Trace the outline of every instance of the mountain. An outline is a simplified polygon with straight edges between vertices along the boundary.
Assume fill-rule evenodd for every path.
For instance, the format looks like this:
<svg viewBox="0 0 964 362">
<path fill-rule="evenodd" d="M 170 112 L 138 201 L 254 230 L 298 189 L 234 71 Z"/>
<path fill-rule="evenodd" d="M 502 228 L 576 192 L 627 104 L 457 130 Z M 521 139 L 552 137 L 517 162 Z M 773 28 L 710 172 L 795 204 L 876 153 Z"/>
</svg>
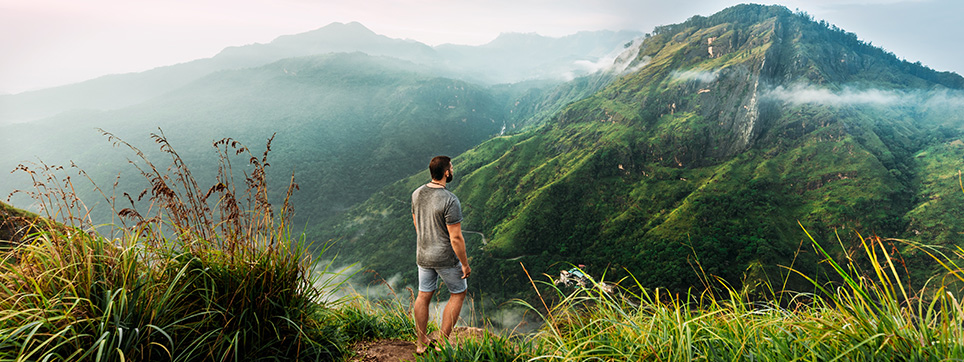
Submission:
<svg viewBox="0 0 964 362">
<path fill-rule="evenodd" d="M 271 62 L 279 59 L 327 53 L 360 52 L 375 56 L 387 56 L 421 64 L 431 64 L 437 61 L 437 54 L 432 47 L 415 41 L 395 39 L 382 35 L 376 34 L 358 22 L 333 23 L 319 29 L 299 34 L 281 36 L 266 44 L 255 44 L 238 47 L 228 47 L 213 58 L 217 59 L 254 59 L 261 58 L 261 63 Z"/>
<path fill-rule="evenodd" d="M 596 62 L 636 35 L 632 32 L 585 32 L 559 39 L 532 35 L 518 35 L 532 40 L 524 43 L 507 43 L 499 40 L 482 47 L 460 46 L 442 46 L 442 48 L 458 50 L 441 52 L 432 47 L 415 41 L 390 38 L 373 32 L 357 22 L 346 23 L 333 23 L 315 30 L 299 34 L 281 36 L 266 44 L 259 43 L 227 48 L 213 57 L 157 68 L 143 72 L 106 76 L 76 84 L 9 95 L 0 95 L 0 124 L 19 123 L 45 118 L 70 110 L 114 110 L 137 104 L 175 90 L 216 71 L 256 67 L 287 58 L 334 53 L 362 52 L 370 55 L 391 57 L 432 68 L 435 75 L 472 81 L 513 82 L 529 79 L 547 79 L 558 81 L 564 73 L 583 75 L 591 73 L 584 64 Z M 548 66 L 549 73 L 536 71 Z"/>
<path fill-rule="evenodd" d="M 111 149 L 111 143 L 96 128 L 104 129 L 141 148 L 161 166 L 169 162 L 150 142 L 149 134 L 161 129 L 203 184 L 212 181 L 217 158 L 211 143 L 225 137 L 235 138 L 254 150 L 263 149 L 266 140 L 276 133 L 270 156 L 272 182 L 281 193 L 293 172 L 301 191 L 294 203 L 299 222 L 319 221 L 365 199 L 384 185 L 421 169 L 423 159 L 430 158 L 437 152 L 460 153 L 503 131 L 503 105 L 487 89 L 462 81 L 438 77 L 425 72 L 421 66 L 392 58 L 375 57 L 360 53 L 339 53 L 335 54 L 285 59 L 260 67 L 216 72 L 174 91 L 138 105 L 112 111 L 67 113 L 40 121 L 0 127 L 0 152 L 6 155 L 0 162 L 0 169 L 12 170 L 20 163 L 39 159 L 52 164 L 79 164 L 103 187 L 108 187 L 116 174 L 122 173 L 124 191 L 137 195 L 140 177 L 125 160 L 136 156 L 128 150 Z M 28 175 L 18 172 L 0 179 L 0 188 L 4 193 L 31 185 Z M 103 199 L 97 193 L 85 192 L 83 200 L 93 203 Z"/>
<path fill-rule="evenodd" d="M 524 133 L 494 138 L 454 158 L 457 178 L 451 188 L 462 202 L 473 274 L 472 293 L 500 301 L 532 289 L 521 262 L 532 276 L 557 273 L 573 264 L 585 264 L 590 274 L 614 280 L 631 273 L 645 286 L 681 291 L 717 276 L 733 285 L 751 288 L 764 280 L 793 289 L 799 286 L 785 266 L 816 277 L 821 270 L 801 224 L 820 242 L 842 254 L 861 245 L 855 234 L 905 237 L 937 245 L 958 245 L 963 196 L 955 175 L 964 165 L 964 92 L 964 77 L 907 62 L 836 27 L 780 6 L 738 5 L 708 17 L 696 16 L 680 24 L 661 26 L 628 48 L 634 54 L 624 68 L 628 73 L 592 95 L 560 110 L 540 127 Z M 414 232 L 407 197 L 429 177 L 426 170 L 388 186 L 335 221 L 312 230 L 318 238 L 336 240 L 341 260 L 357 260 L 384 278 L 398 276 L 402 284 L 414 284 Z M 931 274 L 924 254 L 894 243 L 893 254 L 902 258 L 918 283 Z"/>
<path fill-rule="evenodd" d="M 78 109 L 101 110 L 118 109 L 145 101 L 176 89 L 215 71 L 259 66 L 286 58 L 319 54 L 361 51 L 371 55 L 381 55 L 416 61 L 432 61 L 434 50 L 426 45 L 416 42 L 393 39 L 374 33 L 357 22 L 347 24 L 333 23 L 322 28 L 300 34 L 281 36 L 266 44 L 259 43 L 227 48 L 213 57 L 153 69 L 144 72 L 105 76 L 92 80 L 70 85 L 12 95 L 0 95 L 0 124 L 27 121 L 44 118 L 65 111 Z"/>
</svg>

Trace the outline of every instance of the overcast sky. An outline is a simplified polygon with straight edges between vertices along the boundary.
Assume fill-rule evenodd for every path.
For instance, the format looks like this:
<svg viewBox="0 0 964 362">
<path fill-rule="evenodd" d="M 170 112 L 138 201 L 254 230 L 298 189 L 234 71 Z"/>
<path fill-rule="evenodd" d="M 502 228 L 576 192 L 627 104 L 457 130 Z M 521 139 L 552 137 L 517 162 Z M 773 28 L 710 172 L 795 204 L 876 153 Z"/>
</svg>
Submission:
<svg viewBox="0 0 964 362">
<path fill-rule="evenodd" d="M 649 32 L 654 26 L 681 22 L 695 14 L 707 16 L 742 1 L 719 0 L 666 1 L 662 0 L 236 0 L 0 0 L 0 93 L 14 93 L 83 81 L 107 74 L 134 72 L 213 56 L 225 47 L 269 42 L 278 36 L 309 31 L 334 22 L 358 21 L 375 32 L 395 38 L 412 39 L 431 45 L 446 43 L 477 45 L 487 43 L 503 32 L 533 32 L 549 36 L 562 36 L 585 30 L 614 30 L 629 29 Z M 964 73 L 964 54 L 959 37 L 964 33 L 964 0 L 787 0 L 779 4 L 808 12 L 818 20 L 826 20 L 910 61 L 919 61 L 935 69 Z"/>
</svg>

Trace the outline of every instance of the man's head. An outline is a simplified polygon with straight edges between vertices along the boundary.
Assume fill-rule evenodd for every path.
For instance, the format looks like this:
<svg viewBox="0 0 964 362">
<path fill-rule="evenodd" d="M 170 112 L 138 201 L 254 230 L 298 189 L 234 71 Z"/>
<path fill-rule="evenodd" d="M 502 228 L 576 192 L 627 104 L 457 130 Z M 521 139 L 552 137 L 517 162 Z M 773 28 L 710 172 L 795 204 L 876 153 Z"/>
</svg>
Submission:
<svg viewBox="0 0 964 362">
<path fill-rule="evenodd" d="M 447 182 L 451 182 L 453 175 L 451 164 L 451 159 L 446 156 L 436 156 L 430 161 L 429 168 L 430 173 L 433 180 L 441 180 L 444 178 Z"/>
</svg>

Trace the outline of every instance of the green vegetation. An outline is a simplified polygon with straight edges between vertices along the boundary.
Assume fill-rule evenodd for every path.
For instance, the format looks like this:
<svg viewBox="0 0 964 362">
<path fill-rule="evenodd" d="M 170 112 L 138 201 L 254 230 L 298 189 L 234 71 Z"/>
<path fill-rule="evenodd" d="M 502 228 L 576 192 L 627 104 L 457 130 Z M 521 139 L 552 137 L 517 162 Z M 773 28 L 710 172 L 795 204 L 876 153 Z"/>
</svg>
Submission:
<svg viewBox="0 0 964 362">
<path fill-rule="evenodd" d="M 599 288 L 600 280 L 590 287 L 567 292 L 550 283 L 543 283 L 541 295 L 558 301 L 551 304 L 522 304 L 543 317 L 545 324 L 538 333 L 513 337 L 491 337 L 480 344 L 469 344 L 424 358 L 430 361 L 481 361 L 582 360 L 620 361 L 652 360 L 671 361 L 721 361 L 744 360 L 786 361 L 951 360 L 964 357 L 964 336 L 959 326 L 963 317 L 960 296 L 961 268 L 952 260 L 960 260 L 964 249 L 956 248 L 950 258 L 934 248 L 912 245 L 945 267 L 943 280 L 938 278 L 917 291 L 909 288 L 901 259 L 892 254 L 891 245 L 895 240 L 858 237 L 860 250 L 844 258 L 833 258 L 820 243 L 808 237 L 809 245 L 835 273 L 835 283 L 808 278 L 813 292 L 802 293 L 785 291 L 778 285 L 763 285 L 768 294 L 762 299 L 747 288 L 740 289 L 712 275 L 702 274 L 706 287 L 682 293 L 669 293 L 665 290 L 647 288 L 631 277 L 620 282 L 616 292 L 608 293 Z"/>
<path fill-rule="evenodd" d="M 120 172 L 126 180 L 138 177 L 126 164 L 125 155 L 110 151 L 98 128 L 129 139 L 143 139 L 160 127 L 176 142 L 187 164 L 198 169 L 215 168 L 218 160 L 204 149 L 222 136 L 259 139 L 278 134 L 273 146 L 273 167 L 268 176 L 279 186 L 294 173 L 303 192 L 291 202 L 297 212 L 292 217 L 297 226 L 321 221 L 366 198 L 385 185 L 422 168 L 422 159 L 431 158 L 436 151 L 457 155 L 501 131 L 503 106 L 484 88 L 461 81 L 428 75 L 422 67 L 392 59 L 353 53 L 288 59 L 254 68 L 218 72 L 143 104 L 115 111 L 66 114 L 41 121 L 7 126 L 0 133 L 6 156 L 0 162 L 0 169 L 12 170 L 19 164 L 41 159 L 81 165 L 98 184 L 110 184 Z M 7 192 L 28 187 L 29 180 L 18 173 L 0 180 L 0 187 Z M 110 220 L 109 210 L 105 207 L 93 210 L 97 222 Z M 85 199 L 97 199 L 101 195 L 84 187 L 76 191 Z M 280 186 L 270 190 L 272 196 L 282 197 L 285 190 Z M 446 140 L 442 145 L 423 142 L 426 137 Z M 144 149 L 148 155 L 158 156 L 158 149 Z M 212 181 L 206 174 L 202 182 Z"/>
<path fill-rule="evenodd" d="M 520 261 L 538 273 L 550 273 L 568 264 L 586 264 L 592 273 L 624 278 L 630 270 L 643 286 L 681 292 L 704 284 L 694 272 L 696 265 L 736 286 L 784 279 L 795 290 L 810 283 L 780 267 L 789 265 L 802 241 L 794 226 L 799 220 L 820 240 L 844 234 L 842 245 L 829 251 L 838 256 L 860 243 L 847 229 L 915 239 L 920 232 L 941 235 L 935 243 L 951 246 L 959 226 L 936 215 L 959 206 L 936 199 L 952 191 L 947 172 L 961 159 L 952 145 L 960 144 L 962 117 L 959 104 L 933 103 L 961 85 L 926 68 L 916 68 L 828 26 L 783 8 L 750 5 L 731 8 L 708 18 L 697 17 L 681 24 L 659 28 L 643 42 L 636 63 L 644 65 L 583 100 L 571 103 L 539 127 L 517 135 L 492 139 L 453 159 L 458 173 L 452 188 L 463 204 L 463 230 L 476 231 L 467 235 L 475 278 L 473 293 L 501 302 L 516 297 L 531 301 L 535 298 L 517 265 Z M 388 186 L 337 219 L 318 227 L 321 240 L 332 240 L 341 257 L 355 261 L 383 275 L 401 275 L 403 284 L 415 283 L 411 259 L 397 256 L 415 255 L 408 195 L 429 177 L 422 172 Z M 915 286 L 935 273 L 932 261 L 903 246 Z M 809 252 L 799 255 L 801 274 L 829 278 L 833 271 L 818 266 L 819 255 Z M 867 92 L 869 100 L 851 101 L 846 94 Z M 807 91 L 827 95 L 828 100 L 805 98 Z M 886 93 L 927 102 L 894 101 Z"/>
<path fill-rule="evenodd" d="M 339 360 L 347 351 L 349 341 L 410 333 L 404 315 L 359 313 L 370 305 L 329 295 L 338 286 L 329 264 L 317 264 L 304 239 L 295 237 L 290 228 L 288 197 L 277 210 L 268 202 L 266 181 L 267 151 L 259 158 L 238 142 L 227 138 L 215 144 L 221 161 L 214 186 L 203 189 L 163 135 L 153 136 L 174 165 L 166 171 L 155 166 L 140 150 L 130 147 L 140 158 L 137 165 L 151 184 L 140 196 L 148 196 L 153 207 L 144 215 L 135 208 L 133 197 L 126 194 L 114 207 L 130 202 L 131 206 L 117 211 L 121 219 L 113 237 L 93 233 L 85 207 L 71 193 L 75 185 L 63 168 L 20 169 L 38 181 L 33 194 L 43 205 L 45 219 L 33 219 L 33 232 L 4 252 L 0 268 L 0 359 L 15 361 L 120 361 Z M 247 159 L 246 172 L 235 174 L 231 167 L 230 158 Z M 56 217 L 67 224 L 48 222 Z M 236 189 L 235 177 L 245 187 Z M 128 144 L 112 136 L 120 145 Z"/>
<path fill-rule="evenodd" d="M 263 184 L 250 191 L 256 208 L 241 212 L 251 218 L 226 218 L 216 223 L 196 223 L 202 217 L 217 219 L 218 212 L 170 214 L 179 203 L 204 202 L 184 197 L 195 190 L 185 168 L 157 177 L 151 197 L 163 207 L 168 229 L 178 230 L 174 239 L 159 238 L 160 223 L 137 224 L 121 237 L 110 239 L 39 219 L 31 238 L 4 254 L 0 302 L 0 358 L 6 360 L 119 360 L 341 360 L 348 357 L 348 345 L 353 341 L 387 338 L 414 339 L 406 306 L 395 300 L 375 302 L 359 298 L 332 301 L 323 297 L 332 288 L 330 270 L 316 270 L 302 243 L 285 244 L 291 236 L 283 221 L 284 204 L 278 220 L 267 216 L 270 205 L 257 203 Z M 813 292 L 795 292 L 785 289 L 787 282 L 738 288 L 698 266 L 697 275 L 705 287 L 678 293 L 648 288 L 631 275 L 617 282 L 613 292 L 604 291 L 605 274 L 586 288 L 564 289 L 549 282 L 526 281 L 540 290 L 538 303 L 515 302 L 541 317 L 545 323 L 537 332 L 521 335 L 485 333 L 480 339 L 464 341 L 415 358 L 419 361 L 638 360 L 656 359 L 673 361 L 754 359 L 759 360 L 932 360 L 964 357 L 960 291 L 964 249 L 935 247 L 876 237 L 857 236 L 859 250 L 837 258 L 804 230 L 810 248 L 835 275 L 830 281 L 803 274 Z M 943 266 L 943 278 L 935 278 L 918 290 L 911 289 L 902 257 L 894 252 L 894 242 L 906 244 Z M 217 212 L 248 203 L 232 203 L 234 192 L 225 192 Z M 228 139 L 220 145 L 242 151 L 244 147 Z M 245 176 L 258 185 L 260 171 Z M 232 234 L 232 223 L 250 232 Z M 142 222 L 133 209 L 121 213 Z M 786 270 L 799 274 L 798 261 Z M 264 166 L 264 157 L 251 162 Z M 46 210 L 65 210 L 56 204 Z"/>
<path fill-rule="evenodd" d="M 424 162 L 438 153 L 457 155 L 504 131 L 509 134 L 544 121 L 560 108 L 599 89 L 611 79 L 600 76 L 578 80 L 556 88 L 557 83 L 537 82 L 489 88 L 432 74 L 430 68 L 390 58 L 351 53 L 285 59 L 258 67 L 216 72 L 169 93 L 133 107 L 104 112 L 94 111 L 68 113 L 40 121 L 0 127 L 0 139 L 5 157 L 0 160 L 0 169 L 10 170 L 38 159 L 80 164 L 98 184 L 110 184 L 119 173 L 126 179 L 137 178 L 122 154 L 111 152 L 98 128 L 129 139 L 141 139 L 161 127 L 176 143 L 189 166 L 201 169 L 215 167 L 217 160 L 203 149 L 220 137 L 264 138 L 277 133 L 269 179 L 287 181 L 293 172 L 302 191 L 291 202 L 294 207 L 293 223 L 312 227 L 364 200 L 384 186 L 424 168 Z M 30 180 L 20 173 L 0 178 L 2 194 L 29 186 Z M 93 217 L 100 223 L 112 219 L 107 207 L 93 207 Z M 101 198 L 97 192 L 83 187 L 76 192 L 88 200 Z M 285 189 L 278 187 L 269 191 L 280 198 Z M 158 149 L 144 149 L 148 155 L 158 155 Z M 21 204 L 29 201 L 25 199 L 13 200 Z M 443 140 L 433 144 L 426 139 Z"/>
<path fill-rule="evenodd" d="M 139 150 L 110 134 L 118 145 L 132 148 L 150 185 L 143 193 L 156 208 L 142 215 L 134 206 L 133 195 L 122 198 L 133 207 L 119 209 L 118 236 L 107 237 L 93 233 L 83 206 L 69 191 L 75 187 L 63 168 L 20 169 L 38 180 L 33 195 L 44 204 L 44 219 L 4 206 L 5 215 L 31 216 L 35 232 L 3 253 L 0 277 L 0 359 L 68 361 L 147 360 L 202 361 L 257 360 L 342 360 L 351 356 L 349 346 L 356 341 L 389 338 L 415 339 L 407 305 L 396 299 L 373 301 L 357 297 L 334 299 L 331 293 L 340 285 L 330 264 L 316 264 L 303 238 L 293 239 L 287 216 L 293 183 L 280 207 L 271 207 L 266 187 L 267 150 L 259 156 L 235 140 L 225 139 L 215 143 L 220 165 L 213 186 L 202 188 L 162 133 L 153 137 L 174 166 L 160 169 Z M 838 254 L 810 234 L 789 225 L 748 234 L 718 224 L 689 221 L 691 233 L 714 226 L 713 234 L 735 240 L 773 233 L 797 234 L 807 237 L 778 276 L 755 276 L 764 270 L 753 266 L 742 275 L 740 284 L 730 283 L 714 254 L 694 261 L 691 273 L 701 286 L 677 293 L 665 288 L 651 288 L 631 272 L 612 284 L 613 274 L 603 273 L 588 288 L 564 289 L 549 282 L 533 282 L 525 268 L 525 282 L 538 299 L 514 302 L 540 316 L 544 325 L 529 335 L 485 333 L 480 339 L 461 342 L 418 357 L 419 361 L 634 360 L 926 360 L 964 357 L 964 334 L 960 331 L 963 248 L 956 246 L 928 246 L 905 241 L 855 235 L 851 246 L 840 234 L 832 240 L 846 253 Z M 732 161 L 710 173 L 696 169 L 680 175 L 694 178 L 694 189 L 712 189 L 718 175 L 752 177 L 738 194 L 683 195 L 681 202 L 686 214 L 709 215 L 733 208 L 734 200 L 752 200 L 736 205 L 744 215 L 779 212 L 780 205 L 751 202 L 758 199 L 779 200 L 764 180 L 775 175 L 771 166 Z M 536 142 L 540 136 L 520 135 L 498 138 L 462 156 L 464 167 L 484 170 L 498 165 L 481 161 Z M 941 274 L 916 288 L 898 243 L 942 266 Z M 930 148 L 914 158 L 936 168 L 959 159 L 960 143 L 955 142 Z M 550 157 L 550 162 L 530 162 L 526 167 L 574 172 L 594 162 L 591 156 L 582 158 Z M 625 140 L 618 124 L 589 123 L 579 133 L 608 131 L 606 142 Z M 233 158 L 246 159 L 249 171 L 236 174 L 230 165 Z M 928 182 L 955 182 L 963 195 L 960 175 Z M 553 193 L 556 185 L 549 184 L 528 193 Z M 575 195 L 593 201 L 595 191 L 583 189 Z M 234 179 L 243 180 L 244 189 L 235 189 Z M 666 168 L 653 173 L 671 173 L 678 169 Z M 605 283 L 616 288 L 611 293 L 601 286 Z M 666 219 L 686 218 L 671 212 Z M 826 268 L 813 268 L 817 258 Z M 67 225 L 47 221 L 55 217 Z M 538 251 L 522 245 L 522 252 Z M 489 176 L 501 177 L 495 168 Z"/>
<path fill-rule="evenodd" d="M 514 299 L 542 316 L 546 326 L 534 336 L 494 336 L 422 357 L 429 360 L 513 360 L 517 359 L 686 360 L 922 360 L 963 357 L 959 303 L 963 225 L 964 113 L 957 101 L 964 79 L 903 61 L 841 30 L 780 7 L 745 5 L 657 29 L 644 40 L 630 72 L 614 80 L 593 76 L 551 90 L 506 86 L 495 91 L 459 81 L 422 75 L 409 64 L 357 54 L 289 59 L 260 68 L 219 73 L 141 109 L 111 114 L 119 124 L 146 108 L 160 113 L 140 120 L 167 119 L 189 146 L 183 160 L 163 135 L 156 135 L 161 155 L 172 155 L 170 175 L 145 160 L 156 153 L 136 154 L 147 192 L 136 196 L 101 189 L 114 214 L 118 237 L 95 236 L 89 214 L 65 191 L 70 181 L 20 167 L 33 182 L 47 218 L 66 220 L 67 228 L 49 227 L 12 247 L 4 260 L 0 353 L 22 357 L 198 360 L 340 358 L 350 340 L 397 335 L 412 338 L 403 303 L 329 300 L 325 266 L 316 274 L 313 254 L 333 255 L 413 286 L 414 239 L 409 194 L 429 179 L 423 162 L 438 153 L 454 155 L 456 179 L 449 187 L 461 199 L 473 276 L 470 289 L 475 298 L 499 305 Z M 215 142 L 217 158 L 204 159 L 202 122 L 214 130 L 258 134 L 281 128 L 275 167 L 230 140 Z M 551 274 L 579 263 L 592 275 L 620 281 L 617 294 L 536 287 L 520 263 L 535 274 Z M 114 175 L 122 159 L 85 147 L 81 157 L 93 161 L 97 180 Z M 236 153 L 250 157 L 239 176 L 249 191 L 236 191 L 228 158 Z M 265 179 L 289 177 L 293 168 L 304 196 L 292 197 L 293 187 L 267 189 Z M 310 209 L 300 216 L 311 220 L 303 238 L 292 232 L 291 204 Z M 218 172 L 194 180 L 186 165 L 214 165 Z M 51 120 L 46 126 L 63 125 L 90 115 Z M 75 129 L 48 127 L 53 136 L 62 137 Z M 499 134 L 511 121 L 524 131 Z M 932 245 L 880 238 L 875 235 L 891 235 Z M 266 199 L 284 198 L 281 208 L 271 208 Z M 90 141 L 78 135 L 64 146 Z M 150 204 L 151 215 L 137 213 Z"/>
</svg>

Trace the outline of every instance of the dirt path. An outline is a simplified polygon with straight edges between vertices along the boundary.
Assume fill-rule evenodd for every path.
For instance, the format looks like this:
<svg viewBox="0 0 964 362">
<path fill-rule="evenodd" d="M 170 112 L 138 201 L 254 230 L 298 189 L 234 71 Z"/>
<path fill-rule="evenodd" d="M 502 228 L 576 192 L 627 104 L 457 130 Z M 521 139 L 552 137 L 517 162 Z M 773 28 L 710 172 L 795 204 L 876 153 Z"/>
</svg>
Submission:
<svg viewBox="0 0 964 362">
<path fill-rule="evenodd" d="M 385 362 L 408 361 L 415 361 L 415 351 L 416 347 L 414 342 L 395 339 L 383 339 L 358 343 L 351 347 L 356 354 L 356 356 L 348 361 L 355 362 Z M 465 327 L 455 327 L 452 334 L 451 342 L 454 346 L 468 339 L 481 339 L 483 335 L 484 330 L 479 328 Z M 438 339 L 438 332 L 433 332 L 429 338 Z"/>
</svg>

